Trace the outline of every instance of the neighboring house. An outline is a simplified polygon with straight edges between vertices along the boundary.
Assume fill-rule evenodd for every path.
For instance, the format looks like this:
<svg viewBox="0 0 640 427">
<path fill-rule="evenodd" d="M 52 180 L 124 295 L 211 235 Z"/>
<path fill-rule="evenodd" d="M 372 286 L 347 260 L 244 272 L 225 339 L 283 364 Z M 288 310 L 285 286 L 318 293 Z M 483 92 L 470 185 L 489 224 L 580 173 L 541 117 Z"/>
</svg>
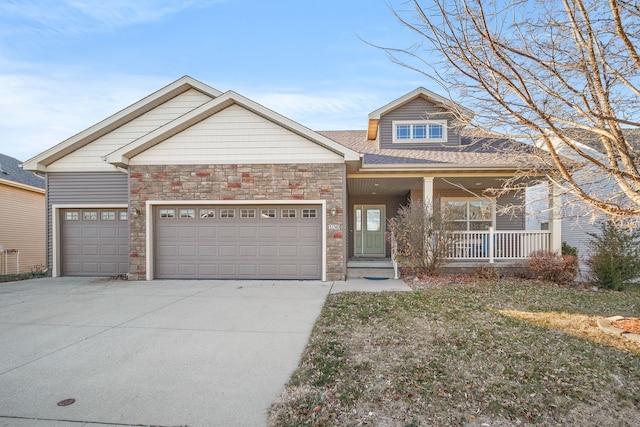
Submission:
<svg viewBox="0 0 640 427">
<path fill-rule="evenodd" d="M 582 200 L 568 190 L 560 191 L 562 195 L 562 207 L 561 211 L 562 221 L 562 242 L 577 248 L 580 267 L 581 277 L 586 279 L 588 275 L 587 259 L 591 256 L 589 245 L 592 240 L 591 234 L 600 234 L 600 223 L 608 219 L 607 215 L 599 211 Z M 586 192 L 603 200 L 610 200 L 620 192 L 611 176 L 605 175 L 594 167 L 587 166 L 575 172 L 573 178 L 582 185 Z M 546 196 L 547 188 L 543 184 L 527 188 L 527 229 L 546 229 L 548 222 L 548 200 Z M 569 129 L 564 132 L 571 140 L 573 144 L 586 154 L 606 164 L 607 160 L 600 141 L 592 134 L 576 129 Z M 553 144 L 560 154 L 573 161 L 581 161 L 580 157 L 564 146 L 557 138 Z M 625 129 L 625 135 L 627 139 L 636 150 L 640 150 L 640 130 L 634 129 Z"/>
<path fill-rule="evenodd" d="M 533 248 L 559 248 L 559 221 L 553 221 L 550 231 L 525 231 L 525 214 L 514 217 L 499 214 L 497 207 L 519 200 L 515 193 L 497 199 L 482 194 L 483 190 L 500 184 L 502 179 L 513 176 L 522 165 L 500 152 L 507 141 L 493 140 L 478 145 L 451 126 L 451 109 L 459 106 L 421 87 L 369 114 L 367 131 L 337 131 L 315 132 L 232 91 L 223 93 L 189 77 L 184 77 L 24 163 L 26 169 L 46 173 L 48 185 L 48 264 L 53 275 L 105 275 L 128 274 L 130 279 L 189 278 L 309 279 L 344 280 L 353 260 L 388 260 L 391 248 L 386 238 L 386 223 L 409 198 L 428 200 L 437 198 L 456 215 L 458 242 L 450 261 L 482 262 L 524 259 Z"/>
<path fill-rule="evenodd" d="M 26 273 L 43 268 L 45 264 L 45 252 L 46 238 L 45 225 L 46 215 L 45 192 L 45 181 L 43 177 L 22 169 L 19 160 L 0 153 L 0 275 L 22 273 Z"/>
</svg>

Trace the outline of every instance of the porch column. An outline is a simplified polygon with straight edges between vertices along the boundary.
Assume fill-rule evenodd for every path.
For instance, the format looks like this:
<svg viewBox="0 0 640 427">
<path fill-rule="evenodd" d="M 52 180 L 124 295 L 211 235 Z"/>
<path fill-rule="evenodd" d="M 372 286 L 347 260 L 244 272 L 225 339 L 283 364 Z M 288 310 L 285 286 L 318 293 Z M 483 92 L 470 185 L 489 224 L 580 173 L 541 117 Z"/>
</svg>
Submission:
<svg viewBox="0 0 640 427">
<path fill-rule="evenodd" d="M 549 198 L 549 219 L 550 241 L 550 246 L 549 250 L 553 252 L 561 253 L 562 245 L 562 214 L 561 210 L 562 202 L 562 198 L 559 187 L 549 180 L 548 186 Z"/>
<path fill-rule="evenodd" d="M 430 206 L 433 210 L 433 183 L 434 177 L 423 177 L 423 202 L 426 206 Z"/>
</svg>

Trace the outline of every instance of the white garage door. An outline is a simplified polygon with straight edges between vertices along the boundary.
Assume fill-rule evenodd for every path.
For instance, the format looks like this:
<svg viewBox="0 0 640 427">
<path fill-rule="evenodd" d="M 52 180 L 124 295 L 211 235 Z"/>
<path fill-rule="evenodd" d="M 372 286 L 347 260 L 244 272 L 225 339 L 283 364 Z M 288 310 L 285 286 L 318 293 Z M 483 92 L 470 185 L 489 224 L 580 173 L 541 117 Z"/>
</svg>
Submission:
<svg viewBox="0 0 640 427">
<path fill-rule="evenodd" d="M 320 205 L 267 205 L 262 206 L 161 206 L 154 210 L 156 228 L 155 239 L 155 278 L 209 279 L 321 279 L 322 259 L 322 222 Z"/>
<path fill-rule="evenodd" d="M 63 209 L 61 216 L 61 262 L 62 274 L 66 276 L 111 276 L 128 273 L 129 265 L 129 231 L 126 209 Z"/>
</svg>

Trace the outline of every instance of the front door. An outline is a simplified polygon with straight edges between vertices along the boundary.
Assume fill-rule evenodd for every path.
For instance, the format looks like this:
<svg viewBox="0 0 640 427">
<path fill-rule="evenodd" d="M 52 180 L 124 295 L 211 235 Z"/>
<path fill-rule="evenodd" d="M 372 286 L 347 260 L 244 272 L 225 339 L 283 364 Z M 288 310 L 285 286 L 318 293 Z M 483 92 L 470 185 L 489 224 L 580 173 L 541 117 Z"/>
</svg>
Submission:
<svg viewBox="0 0 640 427">
<path fill-rule="evenodd" d="M 355 205 L 355 234 L 354 238 L 355 244 L 355 256 L 384 257 L 386 248 L 385 235 L 385 225 L 386 221 L 384 205 Z"/>
</svg>

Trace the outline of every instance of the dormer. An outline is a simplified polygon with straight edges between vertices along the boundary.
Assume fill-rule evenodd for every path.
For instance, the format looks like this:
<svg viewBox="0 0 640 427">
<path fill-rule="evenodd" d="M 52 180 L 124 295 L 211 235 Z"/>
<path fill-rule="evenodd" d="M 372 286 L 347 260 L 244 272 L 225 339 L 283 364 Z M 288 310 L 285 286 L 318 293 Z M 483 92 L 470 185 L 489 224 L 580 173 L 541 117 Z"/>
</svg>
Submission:
<svg viewBox="0 0 640 427">
<path fill-rule="evenodd" d="M 441 96 L 422 87 L 420 87 L 369 114 L 369 120 L 367 134 L 368 140 L 378 140 L 379 148 L 390 148 L 425 149 L 446 146 L 460 146 L 460 133 L 457 127 L 452 126 L 452 122 L 461 116 L 468 117 L 474 116 L 472 112 L 448 99 Z"/>
</svg>

